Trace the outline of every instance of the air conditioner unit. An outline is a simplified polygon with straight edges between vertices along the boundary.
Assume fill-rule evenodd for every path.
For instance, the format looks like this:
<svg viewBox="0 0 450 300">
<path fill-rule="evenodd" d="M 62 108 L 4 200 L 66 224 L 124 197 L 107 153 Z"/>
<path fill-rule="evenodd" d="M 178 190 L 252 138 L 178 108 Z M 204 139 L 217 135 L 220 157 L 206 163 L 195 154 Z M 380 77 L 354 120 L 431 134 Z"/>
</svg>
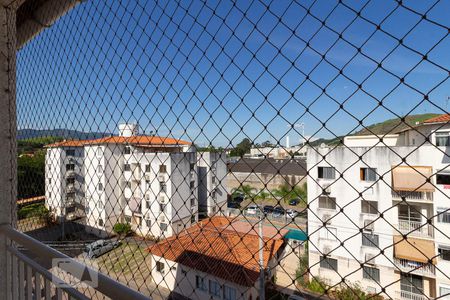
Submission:
<svg viewBox="0 0 450 300">
<path fill-rule="evenodd" d="M 163 215 L 162 214 L 159 218 L 160 223 L 161 222 L 165 222 L 166 220 L 165 216 Z"/>
<path fill-rule="evenodd" d="M 324 246 L 322 252 L 324 255 L 328 255 L 332 250 L 330 246 L 326 245 L 328 246 Z"/>
<path fill-rule="evenodd" d="M 324 214 L 322 217 L 322 221 L 328 224 L 332 223 L 331 222 L 331 216 L 328 214 Z"/>
<path fill-rule="evenodd" d="M 160 175 L 159 174 L 158 179 L 160 182 L 164 182 L 165 180 L 165 176 L 164 175 Z"/>
<path fill-rule="evenodd" d="M 146 212 L 145 218 L 148 220 L 150 220 L 152 215 L 149 211 L 147 214 Z"/>
<path fill-rule="evenodd" d="M 374 229 L 374 221 L 369 219 L 365 219 L 367 220 L 364 220 L 364 230 L 369 231 L 373 231 Z"/>
<path fill-rule="evenodd" d="M 375 255 L 370 253 L 366 253 L 365 256 L 365 262 L 368 264 L 374 265 L 375 263 Z"/>
<path fill-rule="evenodd" d="M 165 198 L 164 197 L 160 197 L 159 200 L 160 203 L 165 203 Z"/>
</svg>

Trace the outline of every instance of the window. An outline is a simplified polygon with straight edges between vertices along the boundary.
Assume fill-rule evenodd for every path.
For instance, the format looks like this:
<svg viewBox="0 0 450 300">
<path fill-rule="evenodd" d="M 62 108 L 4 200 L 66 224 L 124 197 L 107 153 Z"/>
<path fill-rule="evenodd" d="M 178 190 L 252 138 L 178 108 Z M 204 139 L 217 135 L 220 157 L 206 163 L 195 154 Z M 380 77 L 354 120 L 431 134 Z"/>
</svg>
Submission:
<svg viewBox="0 0 450 300">
<path fill-rule="evenodd" d="M 75 182 L 75 178 L 67 178 L 66 183 L 68 185 L 73 185 Z"/>
<path fill-rule="evenodd" d="M 159 173 L 166 173 L 167 172 L 166 165 L 160 165 L 159 168 Z"/>
<path fill-rule="evenodd" d="M 333 270 L 337 271 L 338 269 L 338 263 L 337 259 L 329 258 L 331 257 L 321 256 L 320 265 L 321 268 L 324 268 Z"/>
<path fill-rule="evenodd" d="M 226 285 L 224 285 L 223 288 L 223 299 L 226 300 L 236 300 L 236 289 L 228 286 Z"/>
<path fill-rule="evenodd" d="M 160 229 L 162 232 L 166 232 L 167 230 L 168 225 L 165 223 L 160 223 Z"/>
<path fill-rule="evenodd" d="M 379 213 L 378 208 L 378 202 L 376 201 L 362 200 L 361 203 L 361 212 L 367 214 L 377 214 Z"/>
<path fill-rule="evenodd" d="M 195 163 L 191 163 L 190 165 L 190 169 L 192 172 L 195 168 Z"/>
<path fill-rule="evenodd" d="M 436 135 L 436 146 L 450 146 L 450 132 L 436 132 L 435 137 Z"/>
<path fill-rule="evenodd" d="M 145 219 L 146 227 L 151 228 L 151 220 L 146 219 L 146 221 Z"/>
<path fill-rule="evenodd" d="M 438 222 L 445 223 L 450 223 L 450 211 L 447 209 L 439 209 L 437 210 L 438 218 Z"/>
<path fill-rule="evenodd" d="M 330 209 L 335 210 L 336 208 L 336 198 L 332 197 L 324 196 L 320 196 L 319 199 L 319 208 L 326 209 Z"/>
<path fill-rule="evenodd" d="M 440 298 L 439 299 L 447 300 L 450 299 L 450 287 L 448 287 L 440 286 L 439 289 L 439 294 Z"/>
<path fill-rule="evenodd" d="M 98 183 L 97 189 L 99 190 L 97 191 L 103 191 L 103 184 L 102 183 Z"/>
<path fill-rule="evenodd" d="M 442 260 L 450 261 L 450 246 L 446 246 L 440 245 L 438 247 L 438 251 L 439 255 Z"/>
<path fill-rule="evenodd" d="M 126 223 L 128 224 L 131 223 L 131 216 L 125 216 L 124 218 Z"/>
<path fill-rule="evenodd" d="M 191 207 L 195 206 L 195 200 L 196 199 L 192 198 L 191 197 L 190 202 Z"/>
<path fill-rule="evenodd" d="M 160 191 L 163 192 L 167 192 L 167 186 L 165 182 L 160 182 Z"/>
<path fill-rule="evenodd" d="M 101 147 L 97 147 L 96 153 L 97 157 L 100 157 L 98 158 L 102 157 L 103 152 Z"/>
<path fill-rule="evenodd" d="M 50 178 L 48 178 L 48 184 L 50 185 L 52 181 L 52 179 Z"/>
<path fill-rule="evenodd" d="M 191 224 L 195 223 L 196 221 L 196 217 L 197 216 L 193 215 L 191 217 Z"/>
<path fill-rule="evenodd" d="M 217 281 L 209 280 L 209 293 L 213 296 L 220 297 L 220 289 L 221 289 L 220 285 Z"/>
<path fill-rule="evenodd" d="M 318 178 L 325 179 L 335 179 L 335 169 L 331 167 L 318 167 Z"/>
<path fill-rule="evenodd" d="M 131 171 L 131 167 L 130 164 L 124 164 L 124 171 Z"/>
<path fill-rule="evenodd" d="M 66 156 L 75 156 L 75 150 L 73 149 L 67 149 L 66 151 L 65 149 Z"/>
<path fill-rule="evenodd" d="M 85 209 L 85 213 L 87 214 L 91 213 L 90 212 L 89 206 L 86 206 Z"/>
<path fill-rule="evenodd" d="M 406 221 L 421 222 L 422 218 L 421 207 L 410 204 L 400 204 L 398 207 L 398 218 L 401 220 Z"/>
<path fill-rule="evenodd" d="M 125 181 L 125 188 L 131 189 L 131 182 L 127 181 L 126 183 Z"/>
<path fill-rule="evenodd" d="M 378 282 L 380 281 L 380 271 L 379 269 L 367 266 L 363 266 L 363 278 L 371 280 Z"/>
<path fill-rule="evenodd" d="M 373 247 L 377 247 L 378 249 L 379 243 L 379 236 L 374 234 L 368 233 L 362 233 L 362 245 L 364 246 Z"/>
<path fill-rule="evenodd" d="M 160 212 L 165 212 L 166 206 L 166 204 L 161 203 L 159 204 L 160 208 Z"/>
<path fill-rule="evenodd" d="M 151 165 L 150 164 L 146 164 L 145 167 L 145 173 L 150 173 L 151 171 Z"/>
<path fill-rule="evenodd" d="M 100 210 L 102 210 L 104 207 L 103 203 L 101 202 L 103 201 L 98 201 L 96 205 L 96 207 Z"/>
<path fill-rule="evenodd" d="M 149 209 L 151 208 L 151 201 L 149 200 L 144 201 L 146 202 L 146 208 Z"/>
<path fill-rule="evenodd" d="M 102 165 L 99 164 L 97 167 L 97 174 L 99 174 L 99 175 L 103 173 L 103 169 Z"/>
<path fill-rule="evenodd" d="M 360 180 L 364 181 L 368 181 L 370 182 L 375 181 L 377 180 L 377 176 L 376 169 L 374 168 L 360 168 Z"/>
<path fill-rule="evenodd" d="M 319 236 L 321 239 L 332 240 L 336 240 L 337 233 L 337 229 L 336 228 L 328 227 L 322 227 L 319 231 Z"/>
<path fill-rule="evenodd" d="M 66 164 L 66 171 L 74 171 L 75 167 L 75 165 L 73 164 Z"/>
<path fill-rule="evenodd" d="M 191 181 L 190 184 L 190 188 L 193 189 L 195 188 L 195 181 Z"/>
<path fill-rule="evenodd" d="M 157 261 L 156 264 L 156 268 L 157 272 L 164 273 L 164 269 L 165 265 L 163 262 Z"/>
<path fill-rule="evenodd" d="M 131 154 L 131 147 L 129 146 L 125 146 L 124 149 L 124 154 Z"/>
<path fill-rule="evenodd" d="M 437 184 L 445 185 L 450 184 L 450 174 L 440 173 L 441 174 L 437 174 L 436 181 Z"/>
<path fill-rule="evenodd" d="M 212 176 L 212 184 L 215 184 L 216 182 L 216 177 L 214 176 Z"/>
<path fill-rule="evenodd" d="M 98 219 L 98 226 L 103 226 L 104 224 L 103 219 L 99 218 L 101 219 Z"/>
<path fill-rule="evenodd" d="M 201 290 L 206 291 L 207 289 L 205 279 L 197 275 L 196 276 L 196 288 Z"/>
<path fill-rule="evenodd" d="M 404 291 L 409 293 L 423 295 L 423 280 L 421 276 L 410 274 L 401 273 L 401 278 L 400 282 L 401 286 L 401 291 Z"/>
</svg>

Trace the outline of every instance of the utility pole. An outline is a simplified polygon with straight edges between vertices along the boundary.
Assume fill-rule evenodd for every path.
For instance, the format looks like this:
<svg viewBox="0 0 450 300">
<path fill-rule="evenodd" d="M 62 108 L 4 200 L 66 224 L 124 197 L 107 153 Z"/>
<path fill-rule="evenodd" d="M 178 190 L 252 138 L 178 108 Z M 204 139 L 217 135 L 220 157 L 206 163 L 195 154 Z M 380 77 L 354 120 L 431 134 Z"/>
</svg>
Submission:
<svg viewBox="0 0 450 300">
<path fill-rule="evenodd" d="M 259 220 L 259 253 L 260 273 L 260 292 L 259 299 L 261 300 L 265 300 L 265 286 L 264 288 L 265 282 L 265 277 L 264 258 L 263 253 L 264 249 L 263 228 L 263 223 L 264 213 L 262 210 L 259 215 L 260 215 Z"/>
</svg>

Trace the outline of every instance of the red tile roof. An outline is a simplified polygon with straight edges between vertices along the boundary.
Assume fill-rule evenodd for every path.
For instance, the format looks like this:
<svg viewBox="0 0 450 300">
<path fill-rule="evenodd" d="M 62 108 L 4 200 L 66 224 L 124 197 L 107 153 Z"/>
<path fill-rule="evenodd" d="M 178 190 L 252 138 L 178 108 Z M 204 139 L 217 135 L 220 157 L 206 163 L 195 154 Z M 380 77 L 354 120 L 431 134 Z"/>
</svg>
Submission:
<svg viewBox="0 0 450 300">
<path fill-rule="evenodd" d="M 81 147 L 86 145 L 109 144 L 126 144 L 146 146 L 147 145 L 163 146 L 172 145 L 189 145 L 192 143 L 185 141 L 181 140 L 167 137 L 149 136 L 133 136 L 129 137 L 117 136 L 111 136 L 102 138 L 90 140 L 70 140 L 59 142 L 45 146 L 48 147 Z"/>
<path fill-rule="evenodd" d="M 425 120 L 423 123 L 446 123 L 450 122 L 450 114 L 442 114 L 444 115 L 437 116 L 430 119 Z"/>
<path fill-rule="evenodd" d="M 253 286 L 259 277 L 259 239 L 256 235 L 237 232 L 229 228 L 232 221 L 224 217 L 214 217 L 209 220 L 201 222 L 184 231 L 177 236 L 170 237 L 152 246 L 148 249 L 152 254 L 178 263 L 191 268 L 240 285 L 248 287 Z M 281 238 L 264 238 L 265 245 L 263 253 L 264 263 L 265 269 L 268 265 L 268 262 L 276 255 L 284 243 Z"/>
</svg>

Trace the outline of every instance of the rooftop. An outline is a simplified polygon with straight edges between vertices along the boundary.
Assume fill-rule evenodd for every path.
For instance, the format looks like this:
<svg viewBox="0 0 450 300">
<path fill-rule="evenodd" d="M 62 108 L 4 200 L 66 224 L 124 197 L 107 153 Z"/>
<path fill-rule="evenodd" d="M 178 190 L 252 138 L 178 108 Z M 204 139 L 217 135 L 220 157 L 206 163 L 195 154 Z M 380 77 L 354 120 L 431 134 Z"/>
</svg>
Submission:
<svg viewBox="0 0 450 300">
<path fill-rule="evenodd" d="M 149 252 L 153 254 L 178 263 L 191 268 L 237 284 L 243 286 L 253 286 L 259 277 L 259 239 L 257 235 L 250 232 L 247 234 L 241 231 L 236 231 L 233 227 L 234 221 L 224 217 L 213 217 L 213 218 L 200 222 L 186 230 L 177 236 L 170 237 L 148 248 Z M 264 237 L 265 246 L 263 251 L 264 263 L 265 269 L 268 265 L 268 262 L 276 255 L 281 248 L 284 242 L 280 235 L 273 237 Z"/>
<path fill-rule="evenodd" d="M 289 175 L 306 176 L 306 169 L 307 171 L 306 161 L 303 159 L 274 159 L 270 158 L 260 159 L 255 159 L 243 158 L 236 162 L 228 164 L 228 170 L 231 172 L 254 173 L 268 174 L 277 175 L 275 174 L 285 175 Z"/>
<path fill-rule="evenodd" d="M 426 120 L 422 123 L 428 124 L 426 123 L 446 123 L 450 122 L 450 114 L 443 114 Z"/>
</svg>

